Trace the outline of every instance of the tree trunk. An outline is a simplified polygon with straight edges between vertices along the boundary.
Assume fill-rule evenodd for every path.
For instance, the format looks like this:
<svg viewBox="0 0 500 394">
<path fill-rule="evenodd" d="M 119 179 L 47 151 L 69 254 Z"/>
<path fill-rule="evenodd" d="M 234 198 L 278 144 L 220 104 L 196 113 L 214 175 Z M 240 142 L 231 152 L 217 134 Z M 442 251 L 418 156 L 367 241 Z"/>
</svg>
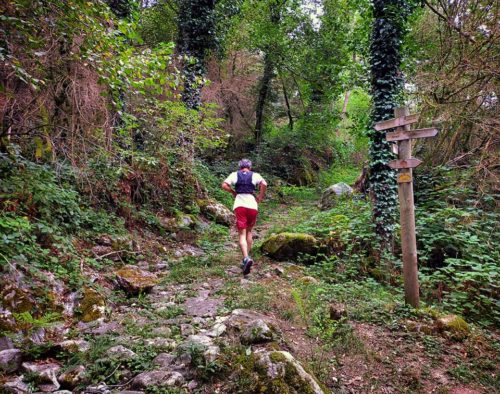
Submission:
<svg viewBox="0 0 500 394">
<path fill-rule="evenodd" d="M 283 79 L 282 78 L 282 83 L 283 91 L 285 102 L 287 109 L 287 113 L 289 120 L 289 126 L 290 130 L 293 130 L 294 123 L 288 96 L 287 90 Z"/>
<path fill-rule="evenodd" d="M 215 0 L 181 0 L 178 18 L 178 28 L 179 32 L 178 45 L 180 52 L 184 55 L 190 58 L 185 63 L 183 68 L 184 80 L 184 89 L 182 95 L 182 100 L 189 109 L 198 109 L 201 104 L 201 90 L 203 86 L 200 82 L 204 76 L 205 72 L 205 57 L 210 49 L 215 46 L 215 38 L 214 36 L 215 24 L 214 16 Z"/>
<path fill-rule="evenodd" d="M 270 91 L 270 84 L 274 76 L 274 66 L 269 56 L 266 54 L 264 57 L 264 70 L 263 75 L 259 84 L 259 88 L 258 99 L 256 109 L 256 122 L 254 135 L 256 146 L 261 142 L 263 130 L 264 112 L 265 105 Z"/>
<path fill-rule="evenodd" d="M 344 98 L 343 109 L 342 107 L 341 118 L 344 119 L 345 119 L 347 115 L 347 108 L 351 92 L 349 89 L 348 91 L 346 91 Z"/>
<path fill-rule="evenodd" d="M 370 50 L 371 76 L 371 83 L 373 102 L 373 108 L 371 119 L 373 124 L 394 117 L 393 112 L 397 104 L 397 96 L 403 87 L 403 81 L 400 70 L 401 57 L 400 52 L 401 44 L 404 33 L 404 23 L 410 11 L 405 0 L 373 0 L 374 19 L 372 30 Z M 380 237 L 382 250 L 390 247 L 395 224 L 395 215 L 397 204 L 397 191 L 394 171 L 386 164 L 395 157 L 391 150 L 391 144 L 386 141 L 386 132 L 372 129 L 370 135 L 370 193 L 373 199 L 373 219 L 375 223 L 377 233 Z"/>
</svg>

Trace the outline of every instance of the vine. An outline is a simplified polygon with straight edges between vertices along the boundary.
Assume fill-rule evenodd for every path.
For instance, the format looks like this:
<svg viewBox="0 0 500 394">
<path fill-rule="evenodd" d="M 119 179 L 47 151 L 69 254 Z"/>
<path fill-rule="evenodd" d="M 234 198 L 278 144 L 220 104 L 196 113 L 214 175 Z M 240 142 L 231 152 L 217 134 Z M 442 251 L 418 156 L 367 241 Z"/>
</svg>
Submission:
<svg viewBox="0 0 500 394">
<path fill-rule="evenodd" d="M 370 50 L 371 84 L 373 103 L 373 108 L 371 119 L 373 124 L 393 117 L 394 109 L 397 105 L 398 96 L 403 86 L 403 78 L 400 71 L 402 38 L 405 32 L 405 22 L 411 10 L 410 4 L 405 0 L 373 0 L 373 14 L 374 18 L 372 30 Z M 390 244 L 394 227 L 397 202 L 397 191 L 395 179 L 395 173 L 387 164 L 393 157 L 390 144 L 385 137 L 387 131 L 376 131 L 372 128 L 370 135 L 370 185 L 373 198 L 373 216 L 377 233 L 381 238 L 382 247 L 386 248 Z"/>
<path fill-rule="evenodd" d="M 193 109 L 198 109 L 201 104 L 201 88 L 204 84 L 205 62 L 205 58 L 208 51 L 216 47 L 215 30 L 215 0 L 183 0 L 180 5 L 178 20 L 179 37 L 178 42 L 179 48 L 181 52 L 185 57 L 184 72 L 184 90 L 182 94 L 182 99 L 188 108 Z"/>
</svg>

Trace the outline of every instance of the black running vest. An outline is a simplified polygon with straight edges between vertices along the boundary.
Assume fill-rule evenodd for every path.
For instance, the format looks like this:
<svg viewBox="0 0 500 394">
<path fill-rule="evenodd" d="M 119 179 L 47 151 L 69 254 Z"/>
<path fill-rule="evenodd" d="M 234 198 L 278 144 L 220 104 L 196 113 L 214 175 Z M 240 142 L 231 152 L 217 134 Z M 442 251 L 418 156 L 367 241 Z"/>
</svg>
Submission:
<svg viewBox="0 0 500 394">
<path fill-rule="evenodd" d="M 243 171 L 239 170 L 241 171 L 237 171 L 237 181 L 235 185 L 235 189 L 236 193 L 241 194 L 252 194 L 255 192 L 256 188 L 252 182 L 253 171 Z"/>
</svg>

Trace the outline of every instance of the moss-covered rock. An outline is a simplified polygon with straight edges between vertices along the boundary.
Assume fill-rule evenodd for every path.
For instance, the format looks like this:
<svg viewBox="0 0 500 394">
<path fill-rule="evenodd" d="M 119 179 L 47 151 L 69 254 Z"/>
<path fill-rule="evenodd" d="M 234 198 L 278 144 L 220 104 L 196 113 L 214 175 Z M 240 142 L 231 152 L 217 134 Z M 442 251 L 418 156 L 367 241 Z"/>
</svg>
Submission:
<svg viewBox="0 0 500 394">
<path fill-rule="evenodd" d="M 266 322 L 261 319 L 256 319 L 256 320 L 249 322 L 244 328 L 241 335 L 241 339 L 242 343 L 247 344 L 255 344 L 275 341 L 279 336 L 275 327 L 271 324 Z"/>
<path fill-rule="evenodd" d="M 80 316 L 80 320 L 84 322 L 90 322 L 104 317 L 106 310 L 106 304 L 105 297 L 100 293 L 94 289 L 90 287 L 83 287 L 81 299 L 79 305 Z"/>
<path fill-rule="evenodd" d="M 4 283 L 0 292 L 0 299 L 3 307 L 14 313 L 31 312 L 34 307 L 35 302 L 31 294 L 25 289 L 21 288 L 21 286 L 16 283 L 8 283 Z"/>
<path fill-rule="evenodd" d="M 285 351 L 274 351 L 257 353 L 258 363 L 265 371 L 265 376 L 261 376 L 261 379 L 269 379 L 268 385 L 263 386 L 270 389 L 263 392 L 277 393 L 324 394 L 329 391 L 323 389 L 320 384 L 314 376 L 303 368 L 303 366 L 289 353 Z"/>
<path fill-rule="evenodd" d="M 439 331 L 449 333 L 453 338 L 458 339 L 463 339 L 467 337 L 470 331 L 469 327 L 466 321 L 462 318 L 456 315 L 450 314 L 452 315 L 448 315 L 440 317 L 436 320 L 436 326 Z"/>
<path fill-rule="evenodd" d="M 134 266 L 125 266 L 115 272 L 116 281 L 120 287 L 128 293 L 134 295 L 150 291 L 154 286 L 158 284 L 158 279 L 156 275 L 150 272 L 142 270 L 138 267 Z"/>
<path fill-rule="evenodd" d="M 352 195 L 353 189 L 348 185 L 342 182 L 340 182 L 331 186 L 324 190 L 318 207 L 322 210 L 327 210 L 335 207 L 341 197 L 342 198 Z"/>
<path fill-rule="evenodd" d="M 309 234 L 297 233 L 286 233 L 274 234 L 272 235 L 264 241 L 261 247 L 262 251 L 272 258 L 280 261 L 295 260 L 300 255 L 312 255 L 316 254 L 319 246 L 319 243 L 316 238 Z"/>
<path fill-rule="evenodd" d="M 86 368 L 82 365 L 78 365 L 70 368 L 60 375 L 59 374 L 58 380 L 62 387 L 67 388 L 73 388 L 80 384 L 80 383 L 84 381 L 85 377 Z"/>
<path fill-rule="evenodd" d="M 224 205 L 214 200 L 206 199 L 201 199 L 196 201 L 200 209 L 201 213 L 210 218 L 214 219 L 216 223 L 228 226 L 231 226 L 234 222 L 235 218 L 233 213 Z"/>
</svg>

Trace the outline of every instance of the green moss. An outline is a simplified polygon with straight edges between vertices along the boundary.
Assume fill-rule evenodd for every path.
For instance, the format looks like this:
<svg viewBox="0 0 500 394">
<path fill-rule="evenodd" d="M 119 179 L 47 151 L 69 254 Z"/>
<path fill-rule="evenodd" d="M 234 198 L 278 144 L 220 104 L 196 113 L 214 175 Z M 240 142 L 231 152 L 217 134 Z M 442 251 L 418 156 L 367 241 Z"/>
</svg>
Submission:
<svg viewBox="0 0 500 394">
<path fill-rule="evenodd" d="M 90 322 L 98 319 L 104 316 L 105 310 L 106 305 L 104 296 L 92 288 L 88 287 L 83 287 L 83 295 L 82 299 L 80 303 L 81 321 L 86 322 Z"/>
<path fill-rule="evenodd" d="M 146 275 L 143 271 L 136 267 L 132 266 L 129 266 L 122 268 L 115 272 L 115 275 L 120 277 L 124 279 L 132 284 L 138 288 L 144 288 L 156 285 L 158 281 L 154 275 L 150 274 L 151 275 Z"/>
<path fill-rule="evenodd" d="M 262 243 L 261 250 L 273 258 L 280 260 L 285 260 L 291 258 L 295 258 L 300 254 L 314 254 L 318 245 L 318 242 L 314 236 L 303 233 L 293 233 L 286 232 L 278 234 L 273 234 Z"/>
<path fill-rule="evenodd" d="M 287 384 L 295 389 L 297 392 L 305 394 L 315 394 L 309 383 L 302 378 L 298 373 L 294 365 L 290 362 L 286 362 L 285 367 L 285 375 L 284 379 Z"/>
<path fill-rule="evenodd" d="M 462 318 L 456 315 L 447 315 L 437 319 L 437 326 L 439 330 L 449 332 L 451 336 L 456 339 L 463 339 L 467 337 L 470 330 L 468 325 L 466 321 Z"/>
<path fill-rule="evenodd" d="M 270 357 L 271 361 L 275 363 L 282 362 L 286 362 L 286 358 L 282 353 L 278 352 L 272 352 L 271 354 L 270 352 Z"/>
</svg>

